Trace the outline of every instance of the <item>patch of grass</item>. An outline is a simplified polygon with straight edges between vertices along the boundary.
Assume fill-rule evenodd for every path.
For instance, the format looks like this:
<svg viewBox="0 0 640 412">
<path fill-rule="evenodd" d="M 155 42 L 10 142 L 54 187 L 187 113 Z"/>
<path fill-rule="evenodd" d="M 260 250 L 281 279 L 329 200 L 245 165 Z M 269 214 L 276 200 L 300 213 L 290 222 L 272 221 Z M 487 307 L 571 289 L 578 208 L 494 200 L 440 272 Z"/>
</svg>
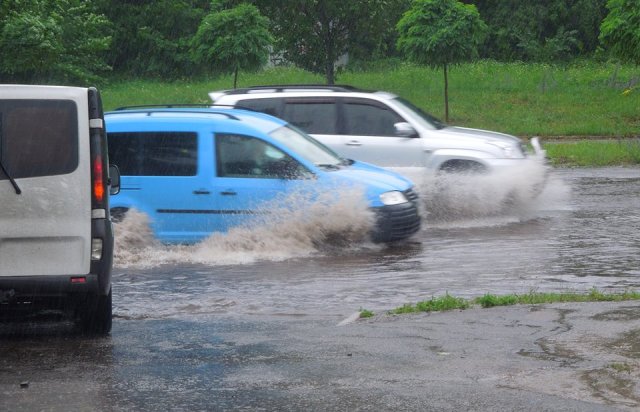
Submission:
<svg viewBox="0 0 640 412">
<path fill-rule="evenodd" d="M 397 314 L 421 312 L 444 311 L 458 309 L 466 309 L 470 306 L 469 302 L 461 298 L 453 297 L 447 293 L 442 297 L 433 297 L 429 300 L 422 301 L 415 304 L 416 305 L 406 304 L 389 312 L 396 315 Z"/>
<path fill-rule="evenodd" d="M 483 296 L 474 300 L 474 303 L 478 304 L 485 308 L 497 306 L 503 306 L 514 305 L 518 303 L 518 299 L 516 295 L 510 295 L 498 296 L 490 294 L 487 294 Z"/>
<path fill-rule="evenodd" d="M 615 362 L 617 363 L 612 363 L 607 366 L 612 369 L 613 369 L 618 372 L 625 372 L 629 374 L 631 373 L 632 369 L 632 368 L 629 364 L 625 363 L 619 363 Z"/>
<path fill-rule="evenodd" d="M 442 297 L 433 297 L 429 300 L 416 303 L 416 305 L 406 304 L 388 312 L 391 314 L 399 314 L 420 312 L 443 311 L 457 309 L 466 309 L 474 305 L 478 305 L 484 308 L 488 308 L 498 306 L 507 306 L 519 304 L 535 304 L 569 302 L 590 302 L 640 300 L 640 292 L 632 291 L 626 291 L 619 293 L 605 293 L 593 288 L 587 293 L 572 292 L 552 293 L 541 293 L 532 291 L 523 295 L 513 294 L 501 295 L 485 294 L 484 296 L 468 300 L 451 296 L 447 293 Z"/>
<path fill-rule="evenodd" d="M 361 309 L 360 312 L 360 318 L 370 318 L 374 316 L 374 312 L 369 310 L 363 309 Z"/>
<path fill-rule="evenodd" d="M 485 60 L 451 67 L 449 74 L 450 124 L 500 131 L 518 136 L 638 136 L 640 117 L 637 109 L 640 105 L 640 72 L 638 66 L 584 61 L 568 65 L 506 63 Z M 398 61 L 390 61 L 383 64 L 367 64 L 367 70 L 345 70 L 338 74 L 337 83 L 353 85 L 360 88 L 390 91 L 409 100 L 437 117 L 444 117 L 444 83 L 442 71 Z M 209 103 L 208 92 L 232 88 L 233 82 L 232 75 L 213 78 L 197 79 L 188 78 L 170 82 L 134 79 L 130 80 L 114 79 L 101 87 L 105 110 L 128 105 L 180 103 Z M 239 76 L 239 87 L 269 84 L 325 83 L 322 76 L 292 67 L 275 67 L 256 72 L 242 72 Z"/>
<path fill-rule="evenodd" d="M 633 139 L 599 140 L 585 140 L 573 142 L 554 142 L 544 143 L 544 147 L 546 151 L 551 163 L 556 166 L 589 166 L 632 165 L 636 165 L 640 164 L 640 139 L 635 138 Z"/>
</svg>

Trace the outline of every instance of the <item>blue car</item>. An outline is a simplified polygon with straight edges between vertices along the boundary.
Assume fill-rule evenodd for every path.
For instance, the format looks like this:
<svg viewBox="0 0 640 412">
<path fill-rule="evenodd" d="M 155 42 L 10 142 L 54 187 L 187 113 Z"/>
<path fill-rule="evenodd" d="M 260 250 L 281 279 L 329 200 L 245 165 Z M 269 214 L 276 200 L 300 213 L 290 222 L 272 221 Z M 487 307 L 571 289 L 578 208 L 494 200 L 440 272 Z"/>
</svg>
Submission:
<svg viewBox="0 0 640 412">
<path fill-rule="evenodd" d="M 233 227 L 246 224 L 257 216 L 268 213 L 274 202 L 296 192 L 304 192 L 310 195 L 337 193 L 346 187 L 362 190 L 370 209 L 376 213 L 370 238 L 375 242 L 392 242 L 407 238 L 418 231 L 421 223 L 412 182 L 398 174 L 364 163 L 340 158 L 328 148 L 283 120 L 261 113 L 238 109 L 212 108 L 150 108 L 123 108 L 105 114 L 110 162 L 118 166 L 121 174 L 121 192 L 111 197 L 111 213 L 117 219 L 132 208 L 148 214 L 155 237 L 166 243 L 195 243 L 216 232 L 225 232 Z"/>
</svg>

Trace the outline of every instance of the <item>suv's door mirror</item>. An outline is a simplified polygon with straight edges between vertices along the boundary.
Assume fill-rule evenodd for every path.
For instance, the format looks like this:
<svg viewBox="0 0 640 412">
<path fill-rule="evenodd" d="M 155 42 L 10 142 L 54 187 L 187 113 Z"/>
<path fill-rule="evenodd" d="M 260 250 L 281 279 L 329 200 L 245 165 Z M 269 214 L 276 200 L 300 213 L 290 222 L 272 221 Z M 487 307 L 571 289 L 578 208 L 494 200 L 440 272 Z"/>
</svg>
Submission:
<svg viewBox="0 0 640 412">
<path fill-rule="evenodd" d="M 419 137 L 418 133 L 412 125 L 406 122 L 399 122 L 394 124 L 395 132 L 396 135 L 400 137 Z"/>
<path fill-rule="evenodd" d="M 115 165 L 109 165 L 109 187 L 110 195 L 117 195 L 120 191 L 120 175 L 119 168 Z"/>
</svg>

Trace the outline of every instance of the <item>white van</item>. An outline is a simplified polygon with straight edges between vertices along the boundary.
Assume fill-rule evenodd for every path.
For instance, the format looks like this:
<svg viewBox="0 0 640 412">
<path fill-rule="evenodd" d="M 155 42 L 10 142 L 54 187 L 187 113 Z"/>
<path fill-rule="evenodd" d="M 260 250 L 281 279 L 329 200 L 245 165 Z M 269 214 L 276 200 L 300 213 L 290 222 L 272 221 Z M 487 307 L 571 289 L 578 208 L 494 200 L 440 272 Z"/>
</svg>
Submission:
<svg viewBox="0 0 640 412">
<path fill-rule="evenodd" d="M 119 176 L 115 167 L 110 172 L 102 106 L 98 91 L 93 88 L 17 85 L 0 85 L 0 316 L 6 320 L 43 309 L 58 309 L 73 317 L 84 332 L 107 334 L 111 329 L 112 306 L 111 273 L 114 241 L 109 211 L 109 188 L 114 194 L 119 188 Z M 109 173 L 115 181 L 110 186 Z"/>
</svg>

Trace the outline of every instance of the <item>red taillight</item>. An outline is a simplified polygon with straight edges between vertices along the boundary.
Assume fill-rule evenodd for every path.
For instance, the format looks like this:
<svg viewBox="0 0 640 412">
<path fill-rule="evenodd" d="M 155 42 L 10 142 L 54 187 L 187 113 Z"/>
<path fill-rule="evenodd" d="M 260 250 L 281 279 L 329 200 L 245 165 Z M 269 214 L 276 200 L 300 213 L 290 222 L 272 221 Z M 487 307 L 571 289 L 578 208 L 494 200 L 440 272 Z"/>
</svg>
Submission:
<svg viewBox="0 0 640 412">
<path fill-rule="evenodd" d="M 86 283 L 86 277 L 82 276 L 83 277 L 71 277 L 70 280 L 72 284 L 85 283 Z"/>
<path fill-rule="evenodd" d="M 101 156 L 97 156 L 94 158 L 93 171 L 93 192 L 96 202 L 102 202 L 104 198 L 105 189 L 103 179 L 103 171 L 102 160 Z"/>
</svg>

